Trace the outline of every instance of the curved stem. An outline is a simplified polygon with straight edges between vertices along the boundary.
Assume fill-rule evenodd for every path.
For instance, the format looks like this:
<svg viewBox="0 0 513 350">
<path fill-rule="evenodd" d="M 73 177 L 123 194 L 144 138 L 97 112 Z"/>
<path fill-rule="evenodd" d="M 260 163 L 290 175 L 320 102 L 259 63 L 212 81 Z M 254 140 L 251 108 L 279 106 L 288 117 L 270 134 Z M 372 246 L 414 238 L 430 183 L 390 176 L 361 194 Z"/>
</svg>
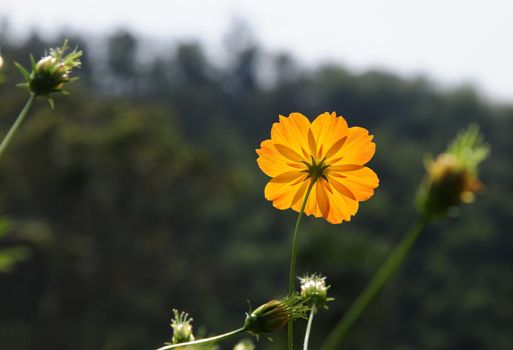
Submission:
<svg viewBox="0 0 513 350">
<path fill-rule="evenodd" d="M 314 315 L 315 314 L 317 310 L 316 305 L 317 304 L 313 303 L 311 309 L 309 318 L 305 334 L 303 349 L 304 350 L 308 350 L 308 344 L 311 331 L 312 323 L 313 323 Z"/>
<path fill-rule="evenodd" d="M 32 106 L 37 96 L 32 93 L 21 111 L 18 116 L 16 120 L 3 140 L 0 145 L 0 158 L 9 144 L 13 136 L 16 132 L 19 127 L 22 123 Z"/>
<path fill-rule="evenodd" d="M 356 321 L 366 308 L 387 282 L 399 266 L 411 248 L 421 232 L 427 223 L 427 219 L 423 218 L 416 221 L 388 257 L 375 274 L 371 280 L 350 307 L 346 313 L 332 330 L 324 344 L 321 350 L 338 350 L 343 339 L 352 325 Z"/>
<path fill-rule="evenodd" d="M 295 280 L 295 275 L 297 252 L 297 245 L 299 233 L 299 229 L 301 221 L 307 202 L 315 181 L 311 180 L 309 185 L 307 189 L 298 215 L 293 235 L 291 251 L 290 269 L 289 280 L 289 287 L 288 294 L 290 295 L 294 292 Z M 288 350 L 293 350 L 293 322 L 288 322 Z"/>
<path fill-rule="evenodd" d="M 195 345 L 200 344 L 217 341 L 229 338 L 245 331 L 246 329 L 243 327 L 236 330 L 219 335 L 211 337 L 183 343 L 173 344 L 164 346 L 157 349 L 155 350 L 164 350 L 178 348 L 191 345 Z"/>
</svg>

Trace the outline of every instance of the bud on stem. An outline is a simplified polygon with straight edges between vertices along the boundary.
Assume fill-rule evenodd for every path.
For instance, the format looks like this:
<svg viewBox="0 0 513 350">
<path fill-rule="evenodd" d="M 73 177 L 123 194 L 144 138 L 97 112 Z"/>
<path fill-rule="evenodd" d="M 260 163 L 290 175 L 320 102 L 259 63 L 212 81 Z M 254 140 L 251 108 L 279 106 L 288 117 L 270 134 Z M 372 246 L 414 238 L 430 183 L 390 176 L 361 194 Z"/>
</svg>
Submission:
<svg viewBox="0 0 513 350">
<path fill-rule="evenodd" d="M 482 142 L 482 138 L 477 126 L 470 126 L 469 128 L 458 135 L 445 152 L 439 155 L 433 160 L 427 160 L 426 165 L 427 174 L 422 184 L 417 195 L 417 203 L 419 210 L 425 217 L 430 219 L 445 216 L 449 210 L 463 203 L 473 202 L 474 194 L 483 188 L 483 186 L 477 177 L 478 165 L 489 155 L 489 147 Z"/>
<path fill-rule="evenodd" d="M 268 334 L 276 332 L 288 324 L 289 322 L 299 318 L 306 318 L 306 312 L 308 311 L 308 307 L 304 304 L 305 300 L 296 294 L 294 294 L 279 300 L 272 300 L 262 305 L 247 315 L 244 326 L 244 329 L 254 335 Z"/>
<path fill-rule="evenodd" d="M 25 78 L 25 82 L 18 85 L 28 89 L 35 97 L 42 96 L 47 98 L 53 107 L 52 99 L 48 95 L 59 92 L 66 93 L 63 89 L 65 84 L 77 80 L 78 78 L 69 76 L 74 68 L 79 68 L 81 65 L 80 57 L 83 55 L 83 51 L 78 51 L 76 48 L 66 55 L 65 53 L 68 49 L 68 44 L 66 39 L 61 47 L 52 49 L 43 57 L 37 63 L 31 55 L 32 68 L 30 73 L 22 66 L 18 63 L 15 63 L 18 68 Z"/>
</svg>

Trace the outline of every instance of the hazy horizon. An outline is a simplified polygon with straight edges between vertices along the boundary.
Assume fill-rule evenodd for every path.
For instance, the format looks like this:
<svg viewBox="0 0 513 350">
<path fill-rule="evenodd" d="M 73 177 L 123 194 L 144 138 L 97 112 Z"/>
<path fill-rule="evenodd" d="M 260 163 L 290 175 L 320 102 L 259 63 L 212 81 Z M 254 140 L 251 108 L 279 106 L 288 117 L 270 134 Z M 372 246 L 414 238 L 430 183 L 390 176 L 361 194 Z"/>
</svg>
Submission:
<svg viewBox="0 0 513 350">
<path fill-rule="evenodd" d="M 144 7 L 117 1 L 105 2 L 90 0 L 85 7 L 77 2 L 58 0 L 52 2 L 52 11 L 45 11 L 40 2 L 33 0 L 0 0 L 0 20 L 9 22 L 8 33 L 0 33 L 0 41 L 4 35 L 26 35 L 35 30 L 50 37 L 67 28 L 73 33 L 98 36 L 103 36 L 120 28 L 126 28 L 143 37 L 169 41 L 197 39 L 215 56 L 222 56 L 224 35 L 237 19 L 247 23 L 260 46 L 272 52 L 289 52 L 300 62 L 309 66 L 326 61 L 337 62 L 352 70 L 363 71 L 376 68 L 393 72 L 405 77 L 424 75 L 444 87 L 471 84 L 486 97 L 496 101 L 513 102 L 513 79 L 505 79 L 513 57 L 513 47 L 507 44 L 513 31 L 513 23 L 507 19 L 513 11 L 513 3 L 499 0 L 466 2 L 459 0 L 448 3 L 441 1 L 411 3 L 405 0 L 398 0 L 385 3 L 375 0 L 367 0 L 349 4 L 322 0 L 314 4 L 286 0 L 275 3 L 268 1 L 253 3 L 249 0 L 193 1 L 172 0 L 163 4 L 153 0 L 147 0 Z M 75 12 L 73 4 L 78 4 Z"/>
</svg>

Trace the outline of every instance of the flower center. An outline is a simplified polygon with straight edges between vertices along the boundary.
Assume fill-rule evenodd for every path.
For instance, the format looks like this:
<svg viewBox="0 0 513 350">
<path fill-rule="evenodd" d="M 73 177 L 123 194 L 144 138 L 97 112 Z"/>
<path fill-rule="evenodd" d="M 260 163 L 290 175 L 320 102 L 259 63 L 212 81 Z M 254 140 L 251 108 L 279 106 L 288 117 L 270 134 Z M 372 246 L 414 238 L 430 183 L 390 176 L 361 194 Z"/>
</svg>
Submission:
<svg viewBox="0 0 513 350">
<path fill-rule="evenodd" d="M 329 164 L 325 164 L 325 162 L 326 158 L 323 158 L 319 163 L 312 155 L 311 157 L 311 163 L 307 162 L 303 162 L 307 167 L 309 169 L 307 169 L 302 172 L 306 172 L 308 174 L 308 178 L 312 178 L 314 182 L 321 178 L 327 179 L 325 171 L 329 166 Z"/>
</svg>

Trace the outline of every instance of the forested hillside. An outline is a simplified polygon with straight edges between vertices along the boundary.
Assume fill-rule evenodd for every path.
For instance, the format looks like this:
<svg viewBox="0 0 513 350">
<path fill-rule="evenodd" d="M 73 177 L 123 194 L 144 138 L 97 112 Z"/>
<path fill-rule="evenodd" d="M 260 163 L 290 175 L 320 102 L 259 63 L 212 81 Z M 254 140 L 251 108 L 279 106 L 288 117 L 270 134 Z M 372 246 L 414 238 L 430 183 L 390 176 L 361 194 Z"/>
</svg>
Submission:
<svg viewBox="0 0 513 350">
<path fill-rule="evenodd" d="M 8 234 L 0 238 L 0 247 L 26 247 L 27 257 L 0 275 L 0 349 L 80 349 L 152 349 L 170 339 L 169 321 L 172 307 L 188 311 L 209 335 L 241 326 L 249 299 L 254 306 L 287 292 L 289 248 L 295 212 L 275 210 L 262 194 L 267 178 L 257 167 L 255 150 L 266 137 L 278 115 L 298 111 L 312 118 L 325 111 L 334 111 L 346 117 L 350 125 L 362 125 L 375 135 L 377 151 L 371 165 L 381 179 L 374 198 L 363 204 L 352 222 L 335 225 L 305 217 L 300 245 L 299 270 L 326 274 L 335 301 L 317 316 L 311 347 L 316 350 L 329 329 L 340 317 L 414 219 L 413 199 L 424 172 L 423 155 L 440 153 L 455 134 L 472 122 L 478 123 L 493 152 L 479 173 L 486 191 L 450 219 L 428 228 L 399 272 L 348 335 L 346 349 L 394 349 L 509 350 L 513 343 L 513 199 L 512 143 L 513 105 L 500 105 L 484 100 L 470 87 L 442 89 L 425 77 L 404 79 L 390 72 L 372 71 L 355 74 L 337 62 L 307 68 L 287 53 L 268 53 L 254 40 L 235 34 L 226 48 L 227 61 L 213 61 L 198 42 L 160 43 L 159 51 L 125 30 L 106 38 L 68 37 L 85 52 L 83 68 L 79 72 L 80 80 L 69 87 L 70 96 L 57 97 L 55 111 L 40 99 L 0 164 L 0 215 L 12 221 Z M 27 92 L 13 86 L 22 80 L 12 61 L 28 65 L 29 52 L 41 57 L 45 49 L 62 43 L 61 37 L 48 42 L 33 34 L 28 40 L 2 43 L 4 81 L 0 85 L 0 131 L 6 133 L 26 99 Z M 284 349 L 283 333 L 271 343 L 261 338 L 256 349 Z"/>
</svg>

